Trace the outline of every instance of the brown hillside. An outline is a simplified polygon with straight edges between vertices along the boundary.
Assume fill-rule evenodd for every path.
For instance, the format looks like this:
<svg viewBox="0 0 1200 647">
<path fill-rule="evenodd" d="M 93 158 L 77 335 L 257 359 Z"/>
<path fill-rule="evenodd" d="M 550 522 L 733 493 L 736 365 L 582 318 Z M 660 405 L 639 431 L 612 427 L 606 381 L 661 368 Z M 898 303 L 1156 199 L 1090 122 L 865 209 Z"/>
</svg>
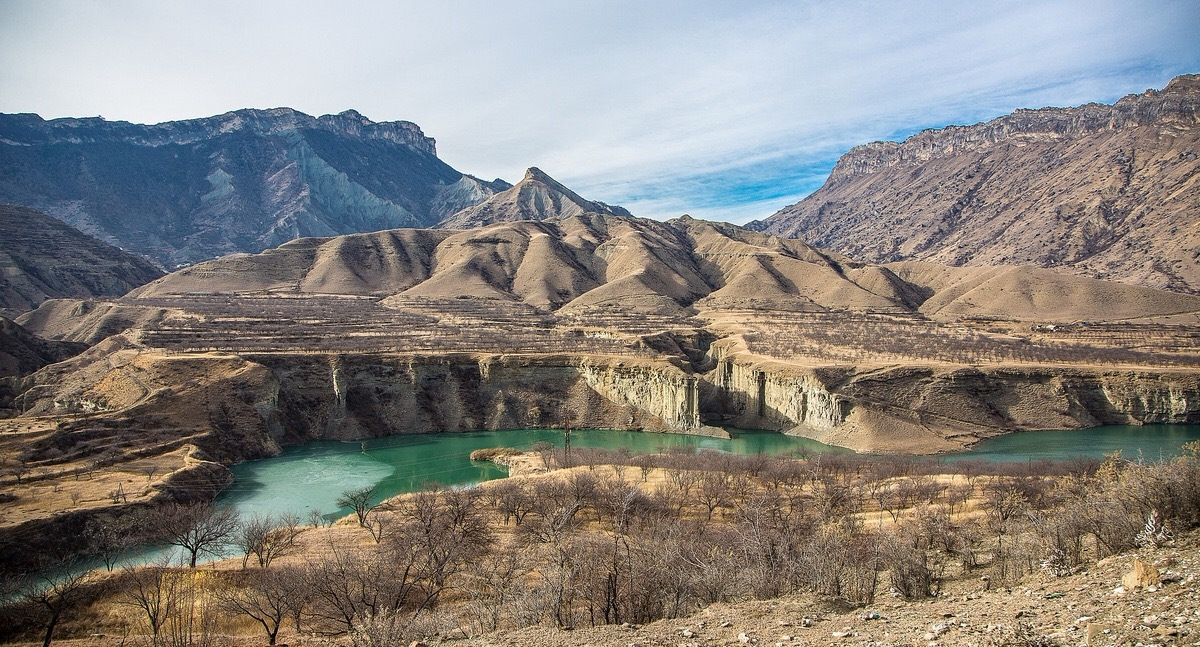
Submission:
<svg viewBox="0 0 1200 647">
<path fill-rule="evenodd" d="M 848 310 L 922 314 L 939 318 L 981 317 L 1044 321 L 1106 321 L 1199 312 L 1199 297 L 1082 278 L 1026 267 L 958 268 L 917 263 L 900 263 L 883 266 L 861 265 L 794 240 L 753 232 L 740 227 L 682 218 L 668 223 L 588 213 L 554 222 L 514 222 L 458 232 L 442 230 L 396 230 L 326 239 L 302 239 L 257 255 L 235 255 L 183 269 L 130 294 L 152 299 L 169 295 L 236 293 L 325 294 L 349 296 L 438 299 L 470 297 L 516 302 L 544 310 L 571 312 L 603 307 L 670 314 L 745 307 L 789 311 Z"/>
<path fill-rule="evenodd" d="M 450 229 L 467 229 L 503 222 L 526 220 L 550 220 L 593 213 L 621 216 L 631 216 L 629 212 L 623 208 L 587 200 L 537 168 L 529 168 L 521 182 L 507 189 L 449 216 L 440 222 L 436 227 Z"/>
<path fill-rule="evenodd" d="M 1183 292 L 1200 292 L 1200 156 L 1200 75 L 1176 77 L 1164 90 L 1125 97 L 1112 106 L 1093 104 L 1075 108 L 1024 110 L 986 123 L 925 131 L 902 142 L 879 142 L 857 147 L 842 157 L 822 189 L 754 226 L 776 234 L 794 236 L 868 262 L 920 260 L 952 265 L 1033 265 L 1062 269 L 1079 274 Z"/>
<path fill-rule="evenodd" d="M 148 261 L 89 236 L 60 221 L 32 209 L 0 204 L 0 270 L 0 314 L 11 316 L 33 309 L 49 298 L 83 298 L 119 296 L 162 275 L 161 271 Z"/>
</svg>

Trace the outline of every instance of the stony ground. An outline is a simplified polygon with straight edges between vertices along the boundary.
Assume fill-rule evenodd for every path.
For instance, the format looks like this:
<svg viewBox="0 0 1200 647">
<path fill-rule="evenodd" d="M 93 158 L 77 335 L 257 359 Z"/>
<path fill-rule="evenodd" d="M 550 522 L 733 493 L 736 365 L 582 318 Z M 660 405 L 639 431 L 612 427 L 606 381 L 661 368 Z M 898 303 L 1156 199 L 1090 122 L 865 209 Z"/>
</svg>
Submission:
<svg viewBox="0 0 1200 647">
<path fill-rule="evenodd" d="M 563 631 L 543 627 L 497 633 L 478 639 L 445 642 L 458 645 L 543 647 L 555 645 L 651 646 L 756 645 L 966 646 L 1023 645 L 1200 645 L 1200 538 L 1193 534 L 1171 546 L 1105 559 L 1085 571 L 1062 578 L 1038 573 L 1011 588 L 985 588 L 985 581 L 972 579 L 949 582 L 939 597 L 914 603 L 888 596 L 863 609 L 846 609 L 810 595 L 794 595 L 775 600 L 712 605 L 687 618 L 655 622 L 644 626 L 611 626 Z M 1161 584 L 1128 588 L 1121 582 L 1138 558 L 1158 569 Z"/>
<path fill-rule="evenodd" d="M 1193 532 L 1166 546 L 1108 558 L 1066 578 L 1037 572 L 1010 588 L 994 587 L 975 577 L 945 582 L 941 596 L 927 600 L 910 602 L 885 594 L 876 604 L 855 610 L 809 594 L 796 594 L 773 600 L 715 604 L 688 617 L 637 626 L 628 625 L 579 628 L 569 631 L 546 627 L 506 630 L 476 638 L 443 638 L 422 643 L 427 646 L 503 647 L 602 646 L 606 647 L 744 645 L 803 646 L 837 645 L 871 647 L 1031 646 L 1120 645 L 1139 646 L 1200 645 L 1200 533 Z M 149 644 L 145 638 L 111 636 L 55 640 L 55 644 L 73 647 Z M 245 636 L 214 636 L 213 647 L 257 647 L 266 643 L 249 625 Z M 349 640 L 290 636 L 285 629 L 279 638 L 282 645 L 317 647 L 348 644 Z M 1159 577 L 1144 577 L 1140 586 L 1125 580 L 1139 560 L 1155 569 Z"/>
</svg>

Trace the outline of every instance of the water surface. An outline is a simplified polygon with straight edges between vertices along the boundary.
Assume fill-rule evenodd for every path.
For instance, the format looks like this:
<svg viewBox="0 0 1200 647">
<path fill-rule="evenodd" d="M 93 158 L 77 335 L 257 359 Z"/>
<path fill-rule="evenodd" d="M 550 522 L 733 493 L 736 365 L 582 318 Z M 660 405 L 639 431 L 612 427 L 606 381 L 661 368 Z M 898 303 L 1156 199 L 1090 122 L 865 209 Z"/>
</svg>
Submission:
<svg viewBox="0 0 1200 647">
<path fill-rule="evenodd" d="M 1053 460 L 1065 460 L 1079 457 L 1100 458 L 1119 450 L 1123 459 L 1156 462 L 1178 456 L 1183 444 L 1200 440 L 1200 425 L 1148 425 L 1142 426 L 1112 425 L 1087 429 L 1070 430 L 1029 431 L 1006 434 L 981 441 L 966 452 L 946 455 L 945 460 L 981 459 L 998 462 Z"/>
<path fill-rule="evenodd" d="M 563 431 L 546 429 L 400 435 L 355 442 L 318 441 L 286 449 L 275 457 L 242 463 L 231 468 L 237 480 L 217 499 L 218 504 L 235 506 L 242 515 L 294 513 L 306 520 L 313 509 L 327 517 L 347 515 L 351 510 L 335 505 L 343 491 L 375 485 L 377 500 L 436 484 L 447 486 L 471 484 L 504 476 L 506 471 L 492 463 L 471 461 L 468 455 L 477 448 L 510 447 L 527 450 L 540 440 L 562 447 Z M 975 458 L 996 461 L 1063 460 L 1080 456 L 1099 458 L 1118 450 L 1126 459 L 1156 461 L 1177 455 L 1183 443 L 1200 440 L 1200 425 L 1155 425 L 1151 426 L 1111 426 L 1082 430 L 1019 432 L 985 440 L 969 451 L 937 457 L 948 462 Z M 574 430 L 571 437 L 573 448 L 599 447 L 612 450 L 624 448 L 636 453 L 661 452 L 676 446 L 748 454 L 793 455 L 826 451 L 847 452 L 811 440 L 773 432 L 730 429 L 733 439 L 685 435 L 603 430 Z"/>
<path fill-rule="evenodd" d="M 375 485 L 377 499 L 422 489 L 431 484 L 446 486 L 471 484 L 505 476 L 504 469 L 490 462 L 470 461 L 469 454 L 478 448 L 509 447 L 527 450 L 543 440 L 561 448 L 564 439 L 562 430 L 541 429 L 396 435 L 359 442 L 317 441 L 285 449 L 275 457 L 241 463 L 231 468 L 236 480 L 217 499 L 218 504 L 236 506 L 242 515 L 293 512 L 305 520 L 313 509 L 325 515 L 350 513 L 335 503 L 343 491 Z M 813 440 L 766 431 L 730 429 L 733 439 L 688 435 L 605 430 L 574 430 L 571 435 L 572 448 L 626 449 L 635 453 L 661 452 L 676 447 L 733 452 L 739 454 L 796 455 L 800 453 L 848 452 Z"/>
</svg>

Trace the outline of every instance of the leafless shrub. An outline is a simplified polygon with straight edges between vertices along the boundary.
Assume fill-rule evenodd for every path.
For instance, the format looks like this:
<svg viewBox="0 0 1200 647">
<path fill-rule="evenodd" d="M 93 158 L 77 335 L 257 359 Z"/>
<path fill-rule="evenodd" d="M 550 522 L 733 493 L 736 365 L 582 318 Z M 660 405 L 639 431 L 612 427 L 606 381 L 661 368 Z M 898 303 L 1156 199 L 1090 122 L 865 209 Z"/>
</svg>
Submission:
<svg viewBox="0 0 1200 647">
<path fill-rule="evenodd" d="M 888 571 L 890 586 L 907 600 L 922 599 L 934 594 L 934 575 L 928 564 L 928 555 L 925 549 L 918 547 L 912 536 L 889 534 L 880 538 L 880 551 L 881 565 Z"/>
<path fill-rule="evenodd" d="M 283 556 L 293 551 L 296 547 L 296 540 L 300 533 L 298 516 L 285 514 L 277 517 L 272 515 L 264 516 L 255 515 L 248 519 L 241 520 L 234 532 L 232 542 L 244 554 L 242 567 L 246 568 L 250 555 L 255 556 L 260 567 L 267 568 L 275 558 Z"/>
</svg>

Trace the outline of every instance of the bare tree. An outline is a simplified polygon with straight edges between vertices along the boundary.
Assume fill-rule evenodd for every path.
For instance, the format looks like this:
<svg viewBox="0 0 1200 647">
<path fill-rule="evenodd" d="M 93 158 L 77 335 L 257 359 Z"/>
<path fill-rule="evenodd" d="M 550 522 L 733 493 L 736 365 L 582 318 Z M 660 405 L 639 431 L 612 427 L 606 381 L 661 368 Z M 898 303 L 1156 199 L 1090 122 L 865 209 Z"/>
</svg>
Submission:
<svg viewBox="0 0 1200 647">
<path fill-rule="evenodd" d="M 113 570 L 125 551 L 136 545 L 140 538 L 140 534 L 137 530 L 140 521 L 133 513 L 121 516 L 89 519 L 84 530 L 89 553 L 100 556 L 109 572 Z"/>
<path fill-rule="evenodd" d="M 161 633 L 169 618 L 176 610 L 179 602 L 172 569 L 168 568 L 165 562 L 156 565 L 126 570 L 122 595 L 125 602 L 139 609 L 147 621 L 150 632 L 152 646 L 157 647 L 160 643 Z"/>
<path fill-rule="evenodd" d="M 149 524 L 167 543 L 180 547 L 188 554 L 190 567 L 195 567 L 199 553 L 215 554 L 226 544 L 238 526 L 238 515 L 232 508 L 216 507 L 209 503 L 178 504 L 173 503 L 159 507 L 150 514 Z"/>
<path fill-rule="evenodd" d="M 30 580 L 22 594 L 23 598 L 43 608 L 48 615 L 44 637 L 43 647 L 49 647 L 52 641 L 54 632 L 62 616 L 80 606 L 87 585 L 91 582 L 88 570 L 79 568 L 74 560 L 67 560 L 57 566 L 49 573 Z"/>
<path fill-rule="evenodd" d="M 276 558 L 292 552 L 296 545 L 296 540 L 300 533 L 299 520 L 295 515 L 286 514 L 277 517 L 272 515 L 262 516 L 256 515 L 239 523 L 233 535 L 233 542 L 244 554 L 242 567 L 246 568 L 250 556 L 254 554 L 260 567 L 265 568 Z"/>
<path fill-rule="evenodd" d="M 363 488 L 347 490 L 343 492 L 336 502 L 339 507 L 349 507 L 353 509 L 360 526 L 367 528 L 367 516 L 374 507 L 371 501 L 375 494 L 375 486 L 368 486 Z"/>
<path fill-rule="evenodd" d="M 282 567 L 276 569 L 260 571 L 251 576 L 244 586 L 229 585 L 219 590 L 217 595 L 223 609 L 230 613 L 247 616 L 260 624 L 267 635 L 269 645 L 275 645 L 280 628 L 285 619 L 299 613 L 305 604 L 306 586 L 303 572 L 295 568 Z"/>
</svg>

